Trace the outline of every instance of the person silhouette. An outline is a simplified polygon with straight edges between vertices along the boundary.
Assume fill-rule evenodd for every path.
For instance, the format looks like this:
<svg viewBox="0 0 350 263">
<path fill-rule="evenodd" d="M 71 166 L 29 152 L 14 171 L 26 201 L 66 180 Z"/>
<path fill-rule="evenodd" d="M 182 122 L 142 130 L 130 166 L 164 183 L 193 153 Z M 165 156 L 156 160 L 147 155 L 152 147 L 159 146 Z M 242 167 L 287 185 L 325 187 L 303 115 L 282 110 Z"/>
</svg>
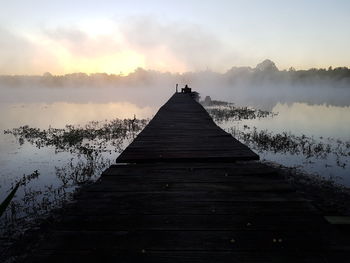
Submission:
<svg viewBox="0 0 350 263">
<path fill-rule="evenodd" d="M 191 93 L 191 88 L 189 88 L 187 84 L 186 84 L 184 88 L 182 88 L 182 93 Z"/>
</svg>

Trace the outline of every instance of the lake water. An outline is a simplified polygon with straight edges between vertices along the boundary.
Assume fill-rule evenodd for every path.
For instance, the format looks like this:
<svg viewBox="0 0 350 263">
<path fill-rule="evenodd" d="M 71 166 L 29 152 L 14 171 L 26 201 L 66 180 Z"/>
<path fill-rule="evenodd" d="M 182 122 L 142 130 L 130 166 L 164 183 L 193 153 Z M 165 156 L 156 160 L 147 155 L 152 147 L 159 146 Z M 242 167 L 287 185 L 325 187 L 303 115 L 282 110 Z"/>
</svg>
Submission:
<svg viewBox="0 0 350 263">
<path fill-rule="evenodd" d="M 296 142 L 303 139 L 307 144 L 304 149 L 311 144 L 312 151 L 307 154 L 301 152 L 300 148 L 293 151 L 289 145 L 277 149 L 275 148 L 264 149 L 264 145 L 252 143 L 248 145 L 254 149 L 260 156 L 262 160 L 271 161 L 281 164 L 288 167 L 295 167 L 302 171 L 334 180 L 338 183 L 350 187 L 350 106 L 316 105 L 297 102 L 288 104 L 278 103 L 272 108 L 272 112 L 278 114 L 270 117 L 248 120 L 219 122 L 219 125 L 227 131 L 232 131 L 237 138 L 241 139 L 234 130 L 251 132 L 255 126 L 257 133 L 264 131 L 271 136 L 285 134 L 292 137 L 288 142 Z M 321 147 L 321 152 L 315 151 Z M 329 151 L 324 150 L 329 146 Z"/>
<path fill-rule="evenodd" d="M 144 101 L 140 95 L 132 99 L 124 98 L 122 92 L 118 97 L 118 91 L 114 91 L 114 98 L 102 99 L 95 90 L 89 97 L 82 98 L 80 102 L 61 95 L 48 101 L 41 98 L 28 99 L 25 95 L 26 91 L 16 91 L 16 96 L 0 100 L 0 167 L 0 200 L 4 199 L 14 185 L 25 175 L 31 177 L 18 191 L 12 206 L 1 220 L 1 224 L 8 224 L 19 219 L 35 217 L 48 211 L 52 208 L 60 205 L 62 200 L 68 199 L 71 192 L 86 179 L 83 174 L 85 170 L 90 172 L 89 180 L 93 181 L 116 159 L 120 151 L 132 141 L 132 137 L 124 137 L 120 143 L 118 151 L 113 149 L 113 145 L 109 145 L 94 158 L 94 165 L 81 152 L 58 149 L 53 145 L 48 146 L 32 144 L 25 140 L 21 142 L 12 134 L 5 134 L 3 130 L 9 130 L 25 125 L 46 130 L 51 127 L 58 128 L 63 128 L 68 124 L 83 126 L 91 121 L 98 121 L 102 124 L 114 119 L 152 118 L 161 104 L 165 103 L 171 92 L 164 93 L 153 102 L 149 95 Z M 284 133 L 301 138 L 307 138 L 315 144 L 320 143 L 330 146 L 332 150 L 325 155 L 314 155 L 308 156 L 303 152 L 266 148 L 253 142 L 246 142 L 263 160 L 272 161 L 291 167 L 297 167 L 303 171 L 334 179 L 340 183 L 350 187 L 350 149 L 346 147 L 350 142 L 350 106 L 334 106 L 325 104 L 313 105 L 300 102 L 270 104 L 275 115 L 262 118 L 243 120 L 222 120 L 217 122 L 222 128 L 240 137 L 255 130 L 256 134 L 263 131 L 271 136 Z M 104 96 L 109 91 L 99 92 Z"/>
<path fill-rule="evenodd" d="M 149 106 L 141 107 L 129 102 L 101 103 L 79 103 L 55 102 L 53 103 L 1 103 L 0 108 L 1 112 L 0 125 L 0 164 L 1 168 L 0 177 L 0 200 L 4 200 L 13 186 L 25 176 L 29 176 L 37 171 L 39 174 L 18 189 L 16 197 L 12 203 L 12 209 L 8 209 L 6 214 L 2 217 L 2 221 L 6 218 L 7 223 L 22 218 L 37 217 L 55 207 L 60 205 L 63 200 L 69 199 L 69 195 L 80 182 L 86 179 L 94 180 L 118 157 L 119 153 L 109 145 L 110 152 L 105 151 L 100 153 L 91 163 L 85 155 L 78 152 L 66 150 L 59 150 L 54 146 L 39 146 L 25 141 L 21 143 L 14 135 L 4 133 L 5 130 L 10 130 L 25 125 L 46 130 L 51 127 L 58 128 L 63 128 L 68 124 L 79 125 L 83 126 L 91 121 L 99 121 L 104 123 L 114 119 L 139 118 L 151 118 L 156 109 Z M 132 138 L 125 138 L 120 148 L 124 148 L 130 143 Z M 88 174 L 88 178 L 84 178 L 84 171 Z"/>
</svg>

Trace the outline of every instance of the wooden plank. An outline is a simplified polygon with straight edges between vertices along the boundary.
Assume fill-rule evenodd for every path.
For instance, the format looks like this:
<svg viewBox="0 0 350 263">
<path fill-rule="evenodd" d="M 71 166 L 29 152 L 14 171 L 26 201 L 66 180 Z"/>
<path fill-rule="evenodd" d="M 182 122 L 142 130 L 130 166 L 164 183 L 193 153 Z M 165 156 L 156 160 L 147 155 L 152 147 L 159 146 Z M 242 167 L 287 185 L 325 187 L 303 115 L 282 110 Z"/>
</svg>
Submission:
<svg viewBox="0 0 350 263">
<path fill-rule="evenodd" d="M 151 214 L 164 215 L 170 214 L 177 215 L 206 215 L 210 214 L 225 215 L 250 215 L 254 216 L 265 215 L 281 216 L 288 215 L 288 216 L 295 215 L 303 216 L 312 214 L 314 215 L 318 214 L 316 209 L 313 209 L 311 204 L 302 201 L 296 202 L 212 202 L 205 202 L 195 201 L 191 202 L 169 201 L 160 201 L 149 199 L 147 201 L 135 200 L 134 201 L 128 200 L 127 201 L 111 199 L 97 200 L 98 201 L 84 199 L 64 210 L 66 215 L 120 215 L 126 214 L 141 215 Z"/>
<path fill-rule="evenodd" d="M 304 251 L 303 253 L 290 249 L 251 250 L 245 251 L 155 251 L 143 250 L 130 253 L 117 251 L 113 251 L 105 249 L 96 249 L 92 250 L 65 251 L 47 250 L 42 250 L 33 257 L 31 261 L 27 261 L 28 263 L 41 262 L 50 262 L 55 263 L 70 262 L 74 263 L 79 262 L 115 262 L 132 263 L 136 262 L 151 263 L 211 263 L 215 262 L 226 263 L 239 263 L 244 262 L 267 263 L 296 263 L 316 263 L 325 262 L 325 258 L 314 251 Z M 344 263 L 349 259 L 340 257 L 336 262 Z"/>
<path fill-rule="evenodd" d="M 207 191 L 238 192 L 288 192 L 286 191 L 295 192 L 294 188 L 289 184 L 284 181 L 274 181 L 272 185 L 270 181 L 251 184 L 248 184 L 244 181 L 239 182 L 237 181 L 233 183 L 229 182 L 220 183 L 220 182 L 215 183 L 211 182 L 189 182 L 185 183 L 181 182 L 156 183 L 152 182 L 152 183 L 135 184 L 135 182 L 119 182 L 113 185 L 108 183 L 87 187 L 88 190 L 93 191 L 107 191 L 124 192 L 161 191 L 173 192 L 184 191 L 198 191 L 203 192 Z"/>
<path fill-rule="evenodd" d="M 300 232 L 305 231 L 310 231 L 319 232 L 319 225 L 324 223 L 323 219 L 317 215 L 305 216 L 297 215 L 291 216 L 281 215 L 277 216 L 269 215 L 260 215 L 256 216 L 248 215 L 219 215 L 215 214 L 205 215 L 142 215 L 138 216 L 130 215 L 102 215 L 87 215 L 83 217 L 71 215 L 66 215 L 59 225 L 55 226 L 55 230 L 102 230 L 106 231 L 111 230 L 125 230 L 129 229 L 148 230 L 238 230 L 257 231 L 255 230 L 276 231 L 282 228 L 287 228 L 292 231 Z"/>
<path fill-rule="evenodd" d="M 143 250 L 182 251 L 210 250 L 219 251 L 262 249 L 273 249 L 287 247 L 297 249 L 302 249 L 306 246 L 310 249 L 319 249 L 325 246 L 328 236 L 322 236 L 314 232 L 304 231 L 300 233 L 285 229 L 278 231 L 221 231 L 217 230 L 209 231 L 208 230 L 192 231 L 176 230 L 172 231 L 164 230 L 136 230 L 114 231 L 54 231 L 50 234 L 51 242 L 45 242 L 40 249 L 72 250 L 91 249 L 107 249 L 115 251 L 127 251 L 134 252 Z"/>
<path fill-rule="evenodd" d="M 147 164 L 148 163 L 133 165 L 113 165 L 103 173 L 103 176 L 112 175 L 124 175 L 129 176 L 140 175 L 144 176 L 157 175 L 165 178 L 169 176 L 173 178 L 184 177 L 193 177 L 197 174 L 197 178 L 211 177 L 218 178 L 234 176 L 263 176 L 266 178 L 271 176 L 276 178 L 277 170 L 273 168 L 260 163 L 252 162 L 248 163 L 242 162 L 235 162 L 234 164 L 222 163 L 217 164 L 213 163 L 209 165 L 205 163 L 192 163 L 167 163 L 166 165 L 159 163 L 155 166 Z M 277 178 L 282 178 L 279 174 Z"/>
<path fill-rule="evenodd" d="M 165 191 L 154 191 L 128 192 L 106 191 L 102 189 L 101 191 L 85 190 L 75 195 L 75 200 L 103 200 L 131 202 L 136 201 L 141 203 L 161 201 L 166 202 L 200 202 L 241 203 L 246 205 L 254 203 L 267 203 L 276 202 L 277 204 L 283 202 L 295 203 L 302 202 L 306 204 L 311 203 L 293 192 L 283 192 L 285 193 L 277 192 L 226 192 L 220 191 L 216 192 L 206 191 L 171 191 L 173 192 Z"/>
</svg>

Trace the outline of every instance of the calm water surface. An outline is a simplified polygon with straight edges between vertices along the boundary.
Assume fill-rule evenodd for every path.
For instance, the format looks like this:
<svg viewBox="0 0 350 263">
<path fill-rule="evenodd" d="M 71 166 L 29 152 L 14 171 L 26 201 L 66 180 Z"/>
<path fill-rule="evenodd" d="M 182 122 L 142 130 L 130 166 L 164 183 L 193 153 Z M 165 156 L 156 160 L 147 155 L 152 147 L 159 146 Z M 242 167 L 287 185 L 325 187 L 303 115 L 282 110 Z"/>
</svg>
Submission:
<svg viewBox="0 0 350 263">
<path fill-rule="evenodd" d="M 335 152 L 343 151 L 343 155 L 337 158 L 337 154 L 330 153 L 325 157 L 306 156 L 301 153 L 294 153 L 277 151 L 277 152 L 264 150 L 251 146 L 260 156 L 262 160 L 272 161 L 290 167 L 296 167 L 305 172 L 314 174 L 333 179 L 342 185 L 350 186 L 350 106 L 313 105 L 296 102 L 289 104 L 278 103 L 272 108 L 272 112 L 277 113 L 276 116 L 258 119 L 237 121 L 228 121 L 217 123 L 223 128 L 228 131 L 233 129 L 240 130 L 251 130 L 255 126 L 257 131 L 266 131 L 272 134 L 279 134 L 286 133 L 300 137 L 304 135 L 314 142 L 330 145 Z M 342 142 L 342 148 L 338 150 L 339 142 Z"/>
</svg>

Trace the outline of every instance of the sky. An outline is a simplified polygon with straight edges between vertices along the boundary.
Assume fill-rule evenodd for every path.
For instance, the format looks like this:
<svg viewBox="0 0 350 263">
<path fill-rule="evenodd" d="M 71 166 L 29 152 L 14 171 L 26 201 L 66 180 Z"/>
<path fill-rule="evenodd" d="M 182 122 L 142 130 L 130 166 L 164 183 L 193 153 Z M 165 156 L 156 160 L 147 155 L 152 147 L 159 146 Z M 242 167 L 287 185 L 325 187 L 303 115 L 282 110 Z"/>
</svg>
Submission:
<svg viewBox="0 0 350 263">
<path fill-rule="evenodd" d="M 273 60 L 279 69 L 287 69 L 291 67 L 298 69 L 350 66 L 350 32 L 348 28 L 350 24 L 350 1 L 300 0 L 289 1 L 275 0 L 252 0 L 248 1 L 232 0 L 179 0 L 175 1 L 157 0 L 140 1 L 132 0 L 125 1 L 53 0 L 21 0 L 0 0 L 0 75 L 41 75 L 45 72 L 56 74 L 105 72 L 111 74 L 127 74 L 139 67 L 166 72 L 179 72 L 209 70 L 224 72 L 234 66 L 254 66 L 265 59 Z"/>
</svg>

